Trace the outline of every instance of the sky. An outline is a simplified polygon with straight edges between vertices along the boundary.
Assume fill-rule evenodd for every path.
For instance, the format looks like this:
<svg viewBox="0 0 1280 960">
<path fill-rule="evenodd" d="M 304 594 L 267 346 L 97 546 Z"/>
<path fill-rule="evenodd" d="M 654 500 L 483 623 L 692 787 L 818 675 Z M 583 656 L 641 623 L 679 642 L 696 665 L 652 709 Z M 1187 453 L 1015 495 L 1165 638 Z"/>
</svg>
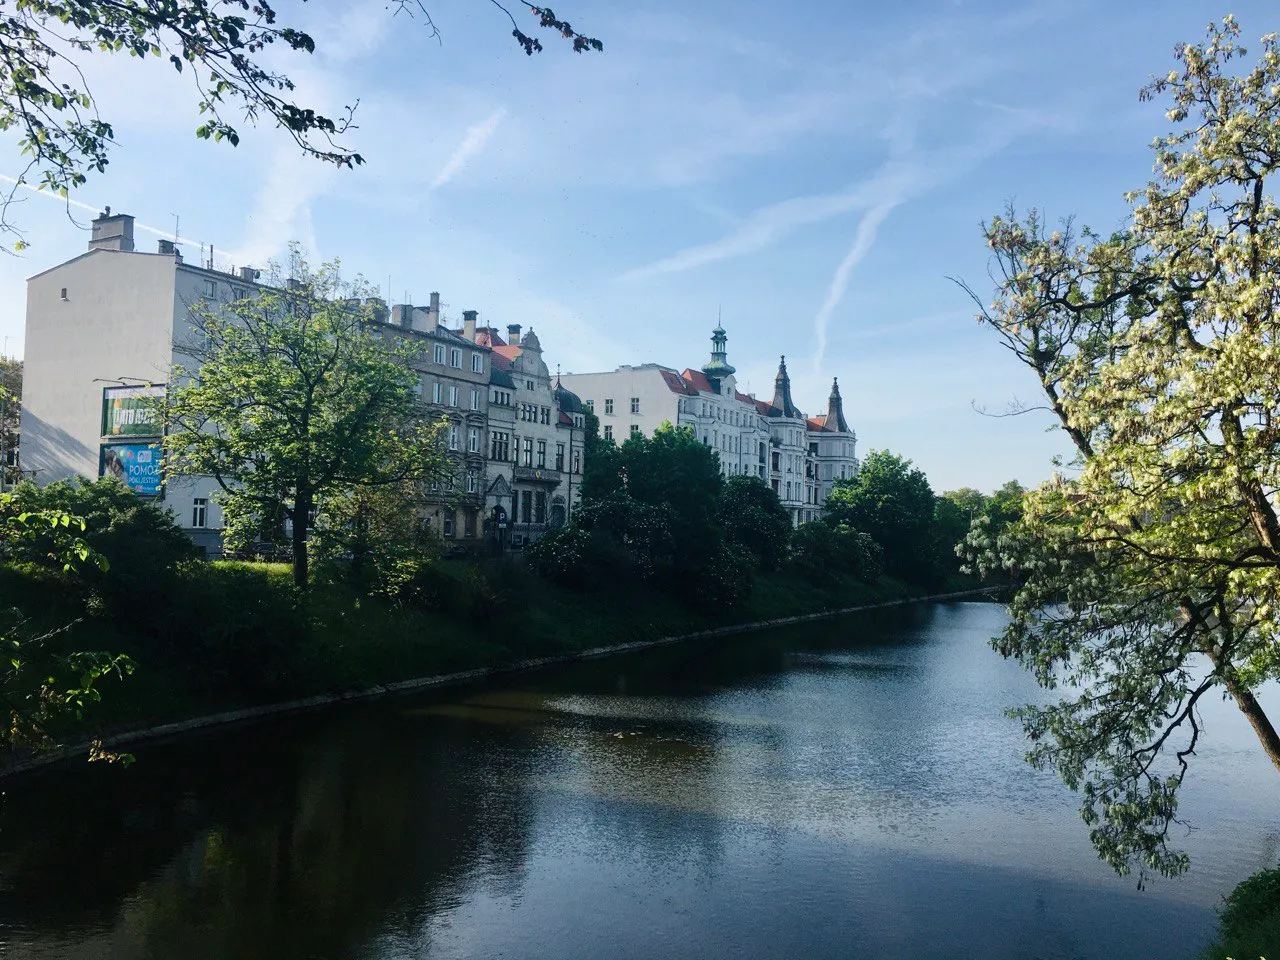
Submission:
<svg viewBox="0 0 1280 960">
<path fill-rule="evenodd" d="M 1151 75 L 1172 69 L 1175 43 L 1200 39 L 1209 20 L 1234 12 L 1248 42 L 1280 27 L 1274 5 L 1070 0 L 1031 2 L 800 0 L 795 3 L 557 0 L 555 13 L 604 43 L 604 53 L 576 55 L 554 35 L 539 31 L 546 52 L 527 58 L 492 0 L 425 0 L 440 34 L 380 1 L 278 2 L 280 20 L 309 29 L 317 41 L 313 56 L 269 50 L 269 63 L 294 79 L 299 99 L 329 112 L 356 102 L 356 127 L 341 140 L 367 159 L 355 170 L 337 170 L 302 155 L 281 130 L 243 125 L 239 147 L 198 141 L 195 90 L 165 63 L 118 56 L 87 58 L 83 71 L 117 142 L 109 166 L 73 195 L 74 204 L 27 193 L 11 213 L 32 246 L 19 256 L 0 256 L 0 336 L 7 354 L 22 356 L 26 278 L 84 251 L 93 210 L 134 214 L 139 250 L 179 231 L 189 262 L 213 254 L 218 267 L 261 265 L 297 240 L 315 260 L 339 259 L 395 302 L 424 303 L 439 290 L 447 318 L 475 308 L 484 323 L 536 328 L 549 364 L 580 373 L 645 362 L 697 368 L 708 359 L 710 331 L 721 318 L 741 389 L 770 397 L 780 355 L 786 355 L 796 402 L 811 415 L 823 412 L 835 376 L 860 450 L 891 449 L 924 469 L 936 491 L 1044 480 L 1068 446 L 1044 415 L 992 416 L 1037 396 L 1035 379 L 974 320 L 972 303 L 950 278 L 965 279 L 986 298 L 994 291 L 979 225 L 1010 202 L 1107 230 L 1126 222 L 1125 191 L 1145 185 L 1151 170 L 1150 140 L 1168 129 L 1162 103 L 1139 103 L 1138 92 Z M 0 137 L 0 176 L 22 169 L 11 134 Z M 536 33 L 534 17 L 511 7 L 524 30 Z"/>
</svg>

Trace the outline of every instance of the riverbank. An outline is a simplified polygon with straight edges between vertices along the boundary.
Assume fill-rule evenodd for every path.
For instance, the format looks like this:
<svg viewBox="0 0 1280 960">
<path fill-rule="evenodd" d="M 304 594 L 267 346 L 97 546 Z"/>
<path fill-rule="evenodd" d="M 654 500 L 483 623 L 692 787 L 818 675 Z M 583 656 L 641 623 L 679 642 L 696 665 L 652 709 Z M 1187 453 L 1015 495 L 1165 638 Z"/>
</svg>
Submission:
<svg viewBox="0 0 1280 960">
<path fill-rule="evenodd" d="M 974 589 L 938 593 L 887 579 L 872 585 L 836 576 L 819 585 L 789 573 L 758 576 L 750 601 L 717 616 L 695 613 L 662 594 L 636 586 L 583 594 L 539 582 L 535 597 L 528 594 L 529 583 L 514 583 L 492 592 L 481 591 L 451 610 L 424 611 L 351 596 L 334 584 L 315 594 L 307 613 L 307 627 L 287 638 L 261 637 L 264 658 L 274 664 L 260 673 L 254 664 L 229 664 L 211 677 L 203 665 L 183 664 L 181 655 L 141 660 L 134 675 L 110 686 L 87 729 L 60 749 L 0 762 L 0 778 L 85 754 L 94 739 L 117 751 L 138 743 L 281 714 L 311 710 L 413 690 L 475 682 L 501 675 L 695 639 L 734 634 L 912 602 L 979 596 L 989 591 Z M 263 611 L 263 592 L 287 605 L 287 569 L 264 565 L 226 564 L 210 569 L 214 580 L 227 580 L 243 589 L 223 592 L 225 599 L 241 608 L 222 611 L 229 619 L 280 623 L 280 610 Z M 124 651 L 139 659 L 117 622 L 84 619 L 73 628 L 80 644 Z M 253 657 L 241 642 L 229 645 L 226 657 Z M 475 578 L 462 564 L 452 570 L 462 584 Z M 192 658 L 204 661 L 193 642 Z"/>
</svg>

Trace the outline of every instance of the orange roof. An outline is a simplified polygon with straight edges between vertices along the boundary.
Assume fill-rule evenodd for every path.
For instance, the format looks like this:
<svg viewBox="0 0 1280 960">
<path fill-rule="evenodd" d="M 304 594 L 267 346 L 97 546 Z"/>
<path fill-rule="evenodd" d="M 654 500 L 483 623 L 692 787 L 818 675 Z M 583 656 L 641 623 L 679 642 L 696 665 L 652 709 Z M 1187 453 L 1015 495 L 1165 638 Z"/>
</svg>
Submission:
<svg viewBox="0 0 1280 960">
<path fill-rule="evenodd" d="M 521 351 L 519 346 L 501 345 L 492 347 L 493 353 L 493 357 L 492 362 L 496 364 L 500 368 L 506 370 L 510 368 L 512 362 L 520 355 Z"/>
<path fill-rule="evenodd" d="M 490 327 L 478 328 L 476 335 L 475 342 L 479 345 L 493 348 L 506 346 L 506 343 L 498 333 L 496 328 Z"/>
<path fill-rule="evenodd" d="M 701 392 L 714 393 L 713 389 L 709 380 L 703 372 L 690 369 L 686 369 L 680 376 L 695 389 Z"/>
<path fill-rule="evenodd" d="M 817 430 L 821 430 L 825 429 L 826 415 L 813 417 L 808 418 L 808 425 L 810 429 Z"/>
<path fill-rule="evenodd" d="M 671 370 L 663 368 L 660 371 L 665 383 L 672 392 L 687 395 L 691 395 L 695 392 L 688 383 L 678 374 Z"/>
</svg>

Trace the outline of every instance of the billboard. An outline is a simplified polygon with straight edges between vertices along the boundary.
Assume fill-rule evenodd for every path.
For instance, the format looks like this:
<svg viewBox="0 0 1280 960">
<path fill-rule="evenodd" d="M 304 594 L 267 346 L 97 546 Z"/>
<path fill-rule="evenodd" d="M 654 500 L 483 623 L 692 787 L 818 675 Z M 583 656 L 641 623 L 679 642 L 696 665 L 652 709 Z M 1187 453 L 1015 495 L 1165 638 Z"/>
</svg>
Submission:
<svg viewBox="0 0 1280 960">
<path fill-rule="evenodd" d="M 102 445 L 100 449 L 100 476 L 116 476 L 139 495 L 158 496 L 162 489 L 161 452 L 159 444 L 135 443 Z"/>
<path fill-rule="evenodd" d="M 158 412 L 155 406 L 157 400 L 165 395 L 165 385 L 148 385 L 144 386 L 122 386 L 108 387 L 103 389 L 102 437 L 155 437 L 161 434 Z"/>
</svg>

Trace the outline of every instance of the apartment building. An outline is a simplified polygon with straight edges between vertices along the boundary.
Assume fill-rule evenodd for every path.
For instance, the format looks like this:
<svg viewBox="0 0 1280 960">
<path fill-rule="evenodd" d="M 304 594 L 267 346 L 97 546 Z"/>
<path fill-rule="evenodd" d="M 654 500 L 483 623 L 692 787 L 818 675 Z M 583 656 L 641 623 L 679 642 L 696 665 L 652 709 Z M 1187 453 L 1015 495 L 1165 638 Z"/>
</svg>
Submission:
<svg viewBox="0 0 1280 960">
<path fill-rule="evenodd" d="M 701 368 L 680 370 L 660 364 L 625 365 L 608 372 L 565 375 L 562 382 L 581 396 L 583 404 L 599 418 L 602 436 L 620 443 L 635 434 L 651 435 L 664 422 L 691 429 L 696 437 L 716 451 L 724 476 L 748 475 L 757 477 L 772 487 L 796 524 L 816 519 L 835 479 L 852 476 L 857 467 L 855 434 L 845 419 L 838 387 L 834 382 L 826 416 L 809 418 L 794 404 L 785 357 L 780 360 L 773 398 L 767 401 L 737 391 L 734 367 L 728 361 L 726 331 L 719 324 L 711 333 L 711 357 Z"/>
</svg>

